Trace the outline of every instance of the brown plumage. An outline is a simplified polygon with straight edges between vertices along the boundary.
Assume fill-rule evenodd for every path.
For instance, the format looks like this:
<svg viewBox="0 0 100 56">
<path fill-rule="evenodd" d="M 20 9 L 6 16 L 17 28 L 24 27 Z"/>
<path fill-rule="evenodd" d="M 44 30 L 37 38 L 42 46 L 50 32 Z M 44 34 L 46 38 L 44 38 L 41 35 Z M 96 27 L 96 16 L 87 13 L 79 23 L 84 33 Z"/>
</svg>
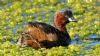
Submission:
<svg viewBox="0 0 100 56">
<path fill-rule="evenodd" d="M 36 49 L 41 48 L 50 48 L 56 46 L 68 46 L 70 44 L 71 40 L 69 35 L 66 29 L 65 25 L 71 21 L 77 22 L 76 21 L 76 19 L 75 21 L 71 10 L 65 10 L 63 11 L 58 12 L 55 14 L 54 21 L 55 27 L 52 26 L 48 24 L 40 22 L 30 22 L 29 21 L 28 26 L 25 31 L 25 32 L 22 33 L 18 40 L 18 44 L 22 47 L 29 46 Z"/>
</svg>

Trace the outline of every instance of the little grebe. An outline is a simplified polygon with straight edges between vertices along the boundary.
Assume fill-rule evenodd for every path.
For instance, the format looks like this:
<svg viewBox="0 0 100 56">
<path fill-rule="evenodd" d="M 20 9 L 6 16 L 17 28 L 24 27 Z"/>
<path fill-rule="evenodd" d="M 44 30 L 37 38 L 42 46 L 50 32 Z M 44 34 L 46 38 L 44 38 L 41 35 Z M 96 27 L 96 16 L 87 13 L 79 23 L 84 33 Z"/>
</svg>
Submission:
<svg viewBox="0 0 100 56">
<path fill-rule="evenodd" d="M 40 22 L 30 22 L 29 21 L 28 26 L 25 31 L 25 32 L 22 33 L 18 40 L 17 44 L 22 47 L 30 46 L 31 47 L 35 49 L 44 48 L 49 48 L 57 46 L 68 46 L 70 44 L 71 40 L 71 39 L 66 29 L 66 24 L 67 24 L 72 21 L 75 22 L 77 22 L 74 18 L 71 10 L 63 10 L 65 11 L 60 11 L 55 14 L 54 21 L 55 27 L 52 26 L 48 24 Z"/>
</svg>

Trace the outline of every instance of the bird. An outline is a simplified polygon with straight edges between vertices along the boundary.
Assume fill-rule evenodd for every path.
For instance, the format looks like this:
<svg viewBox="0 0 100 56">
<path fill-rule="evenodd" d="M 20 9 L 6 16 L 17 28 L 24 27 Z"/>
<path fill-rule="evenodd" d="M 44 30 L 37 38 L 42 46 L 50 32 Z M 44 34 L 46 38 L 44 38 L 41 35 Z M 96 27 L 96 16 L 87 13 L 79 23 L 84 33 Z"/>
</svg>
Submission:
<svg viewBox="0 0 100 56">
<path fill-rule="evenodd" d="M 43 22 L 28 22 L 27 26 L 24 32 L 22 33 L 21 34 L 18 39 L 17 44 L 21 47 L 27 47 L 27 46 L 31 47 L 35 49 L 46 48 L 50 48 L 60 46 L 69 46 L 67 45 L 71 44 L 71 38 L 68 32 L 67 33 L 66 25 L 71 22 L 77 22 L 77 21 L 73 15 L 72 10 L 68 9 L 64 9 L 66 10 L 57 11 L 54 16 L 54 26 L 51 25 Z"/>
</svg>

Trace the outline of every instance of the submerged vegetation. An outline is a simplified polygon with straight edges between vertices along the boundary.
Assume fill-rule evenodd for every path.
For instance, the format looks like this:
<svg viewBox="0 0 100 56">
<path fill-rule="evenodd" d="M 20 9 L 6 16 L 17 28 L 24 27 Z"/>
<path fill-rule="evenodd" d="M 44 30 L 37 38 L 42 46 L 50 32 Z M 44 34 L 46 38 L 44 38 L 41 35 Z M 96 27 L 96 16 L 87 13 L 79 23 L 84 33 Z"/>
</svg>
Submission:
<svg viewBox="0 0 100 56">
<path fill-rule="evenodd" d="M 100 3 L 99 5 L 100 1 L 98 0 L 0 0 L 0 56 L 32 56 L 32 55 L 35 56 L 100 56 L 100 50 L 99 52 L 100 46 L 100 44 L 99 44 L 92 46 L 87 46 L 87 44 L 72 44 L 67 47 L 61 47 L 63 46 L 58 47 L 54 47 L 50 49 L 47 49 L 43 48 L 38 50 L 34 50 L 34 49 L 28 47 L 24 48 L 21 48 L 15 44 L 16 40 L 21 32 L 23 31 L 26 26 L 27 22 L 32 21 L 32 22 L 36 21 L 40 22 L 44 22 L 52 25 L 53 23 L 54 13 L 57 11 L 68 8 L 71 8 L 74 13 L 75 18 L 78 20 L 78 23 L 71 23 L 65 27 L 67 28 L 70 35 L 73 40 L 77 35 L 80 38 L 91 38 L 92 35 L 96 35 L 99 39 L 100 37 Z M 90 42 L 88 41 L 82 41 L 88 43 Z"/>
</svg>

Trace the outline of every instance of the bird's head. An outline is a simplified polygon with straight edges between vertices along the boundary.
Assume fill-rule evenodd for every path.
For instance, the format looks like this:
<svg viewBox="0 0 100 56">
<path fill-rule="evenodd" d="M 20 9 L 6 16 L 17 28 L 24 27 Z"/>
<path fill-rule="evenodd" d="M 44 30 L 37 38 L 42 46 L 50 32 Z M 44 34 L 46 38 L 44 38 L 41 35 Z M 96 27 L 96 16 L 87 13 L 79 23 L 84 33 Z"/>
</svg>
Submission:
<svg viewBox="0 0 100 56">
<path fill-rule="evenodd" d="M 70 9 L 66 9 L 66 10 L 56 12 L 55 16 L 54 21 L 56 27 L 59 28 L 59 30 L 63 31 L 61 29 L 63 29 L 67 23 L 73 22 L 77 22 L 77 21 L 74 17 L 72 11 Z"/>
</svg>

